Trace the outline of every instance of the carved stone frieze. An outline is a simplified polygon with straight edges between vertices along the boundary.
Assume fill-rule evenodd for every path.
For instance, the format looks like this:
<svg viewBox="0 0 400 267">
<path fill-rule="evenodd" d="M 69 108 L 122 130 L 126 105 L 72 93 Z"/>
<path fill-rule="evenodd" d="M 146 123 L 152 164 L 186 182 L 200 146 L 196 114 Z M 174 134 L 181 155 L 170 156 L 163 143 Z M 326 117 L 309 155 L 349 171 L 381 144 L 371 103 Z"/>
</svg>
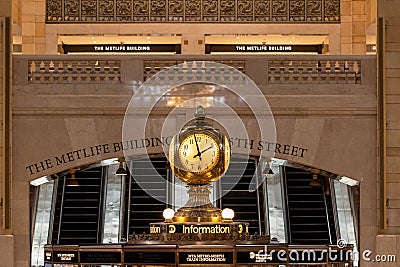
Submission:
<svg viewBox="0 0 400 267">
<path fill-rule="evenodd" d="M 82 11 L 81 13 L 87 16 L 95 16 L 97 13 L 97 1 L 93 0 L 82 0 Z"/>
<path fill-rule="evenodd" d="M 238 0 L 238 15 L 245 15 L 252 16 L 253 12 L 253 1 L 251 0 Z"/>
<path fill-rule="evenodd" d="M 307 0 L 306 12 L 308 21 L 322 21 L 322 9 L 322 0 Z"/>
<path fill-rule="evenodd" d="M 114 14 L 114 1 L 112 0 L 107 0 L 109 1 L 101 0 L 103 1 L 99 1 L 99 13 L 100 15 L 111 16 Z"/>
<path fill-rule="evenodd" d="M 62 17 L 62 2 L 60 1 L 47 1 L 46 4 L 46 10 L 48 11 L 47 16 L 47 20 L 58 21 L 60 21 Z"/>
<path fill-rule="evenodd" d="M 186 21 L 201 21 L 201 2 L 198 0 L 186 0 L 185 7 L 185 15 Z"/>
<path fill-rule="evenodd" d="M 254 2 L 255 21 L 257 22 L 270 21 L 271 16 L 270 15 L 271 9 L 270 11 L 271 3 L 270 1 L 256 0 Z"/>
<path fill-rule="evenodd" d="M 166 0 L 160 0 L 158 1 L 150 1 L 150 16 L 149 21 L 156 22 L 163 22 L 167 21 L 166 14 L 167 16 L 167 4 Z"/>
<path fill-rule="evenodd" d="M 203 3 L 203 16 L 217 16 L 218 14 L 218 0 L 204 0 Z"/>
<path fill-rule="evenodd" d="M 96 21 L 97 19 L 97 1 L 95 0 L 82 0 L 81 3 L 81 20 L 84 21 Z"/>
<path fill-rule="evenodd" d="M 233 0 L 220 0 L 220 6 L 221 14 L 225 16 L 230 15 L 235 15 L 235 1 Z"/>
<path fill-rule="evenodd" d="M 313 22 L 317 23 L 332 22 L 340 22 L 340 0 L 46 0 L 46 23 L 70 23 L 84 21 L 97 22 L 101 23 L 108 22 L 170 22 L 174 23 L 185 22 L 211 22 L 222 23 L 227 22 L 250 23 L 260 23 L 267 22 L 274 23 L 297 22 Z"/>
<path fill-rule="evenodd" d="M 290 1 L 290 11 L 289 9 L 290 16 L 290 20 L 293 21 L 304 21 L 305 19 L 305 0 L 292 0 L 294 1 Z"/>
<path fill-rule="evenodd" d="M 183 16 L 184 12 L 184 0 L 170 0 L 169 3 L 169 11 L 168 13 L 172 15 L 179 16 Z"/>
<path fill-rule="evenodd" d="M 132 8 L 132 2 L 129 0 L 121 0 L 116 2 L 116 17 L 117 21 L 129 21 L 131 20 Z"/>
<path fill-rule="evenodd" d="M 340 1 L 330 0 L 325 0 L 324 6 L 325 10 L 325 21 L 339 21 L 340 19 Z"/>
<path fill-rule="evenodd" d="M 148 1 L 144 0 L 137 0 L 139 1 L 135 1 L 133 5 L 134 7 L 133 11 L 134 15 L 145 16 L 143 15 L 148 15 L 149 6 L 148 5 Z"/>
<path fill-rule="evenodd" d="M 67 21 L 74 21 L 78 20 L 79 16 L 79 0 L 65 0 L 64 3 L 64 19 Z"/>
<path fill-rule="evenodd" d="M 275 21 L 287 21 L 288 19 L 288 1 L 286 0 L 272 0 L 272 20 Z"/>
<path fill-rule="evenodd" d="M 123 0 L 116 2 L 117 6 L 115 7 L 117 7 L 116 12 L 117 10 L 117 16 L 127 16 L 131 15 L 132 9 L 131 1 Z"/>
</svg>

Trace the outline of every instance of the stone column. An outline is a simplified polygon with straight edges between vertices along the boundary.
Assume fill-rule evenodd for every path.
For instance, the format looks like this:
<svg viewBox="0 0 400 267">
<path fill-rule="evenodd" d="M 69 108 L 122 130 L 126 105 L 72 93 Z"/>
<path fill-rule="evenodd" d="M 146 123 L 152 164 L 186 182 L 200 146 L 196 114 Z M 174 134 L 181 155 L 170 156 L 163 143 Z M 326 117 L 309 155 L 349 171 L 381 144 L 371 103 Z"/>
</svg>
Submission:
<svg viewBox="0 0 400 267">
<path fill-rule="evenodd" d="M 366 18 L 367 20 L 366 11 L 366 0 L 353 0 L 352 3 L 352 9 L 351 7 L 352 15 L 352 54 L 366 54 L 366 23 L 367 25 Z"/>
<path fill-rule="evenodd" d="M 384 133 L 381 152 L 384 161 L 380 164 L 384 175 L 379 176 L 381 188 L 379 198 L 381 202 L 380 219 L 381 224 L 380 229 L 381 234 L 377 236 L 376 249 L 376 254 L 391 255 L 397 255 L 397 262 L 400 254 L 400 116 L 400 52 L 400 2 L 396 1 L 378 0 L 378 53 L 379 61 L 378 70 L 382 75 L 382 82 L 378 82 L 378 89 L 382 96 L 382 104 L 381 115 L 384 120 L 380 130 Z M 385 266 L 398 266 L 398 263 L 394 263 L 385 263 Z"/>
<path fill-rule="evenodd" d="M 342 0 L 341 3 L 341 54 L 366 54 L 366 26 L 367 22 L 366 8 L 366 4 L 365 0 Z"/>
<path fill-rule="evenodd" d="M 27 54 L 46 54 L 46 27 L 45 22 L 46 8 L 46 4 L 45 0 L 22 0 L 22 15 L 23 13 L 22 22 L 22 53 Z"/>
<path fill-rule="evenodd" d="M 11 92 L 11 57 L 12 35 L 11 31 L 12 17 L 12 8 L 13 2 L 10 0 L 0 0 L 0 125 L 1 123 L 0 132 L 0 258 L 1 260 L 0 265 L 8 264 L 15 267 L 14 250 L 14 236 L 12 235 L 11 214 L 11 171 L 9 167 L 11 159 L 11 151 L 10 140 L 11 134 L 10 130 L 11 116 L 10 112 L 11 110 L 10 98 Z"/>
</svg>

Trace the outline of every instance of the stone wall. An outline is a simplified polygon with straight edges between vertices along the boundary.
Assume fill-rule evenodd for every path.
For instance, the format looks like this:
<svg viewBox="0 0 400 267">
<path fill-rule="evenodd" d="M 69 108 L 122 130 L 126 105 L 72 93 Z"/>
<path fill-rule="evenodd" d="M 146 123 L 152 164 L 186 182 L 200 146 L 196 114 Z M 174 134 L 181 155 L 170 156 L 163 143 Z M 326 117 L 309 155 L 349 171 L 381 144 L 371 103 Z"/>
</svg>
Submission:
<svg viewBox="0 0 400 267">
<path fill-rule="evenodd" d="M 386 32 L 385 52 L 386 96 L 387 140 L 387 195 L 388 199 L 387 208 L 388 206 L 387 215 L 388 229 L 394 230 L 400 234 L 400 145 L 400 120 L 399 116 L 400 110 L 400 92 L 399 88 L 400 78 L 400 38 L 399 34 L 400 30 L 400 15 L 391 11 L 386 9 L 385 19 L 387 27 Z M 390 5 L 385 5 L 386 8 L 397 10 L 400 8 L 400 4 L 395 1 L 389 1 Z"/>
<path fill-rule="evenodd" d="M 400 15 L 398 11 L 400 7 L 399 1 L 377 1 L 378 13 L 378 18 L 382 18 L 382 37 L 383 43 L 381 44 L 382 56 L 381 64 L 378 66 L 378 70 L 382 70 L 383 76 L 383 87 L 377 89 L 382 90 L 383 96 L 383 114 L 379 114 L 385 119 L 385 129 L 381 129 L 382 132 L 386 133 L 383 153 L 384 160 L 384 175 L 380 178 L 385 187 L 383 194 L 378 195 L 378 199 L 382 199 L 384 204 L 380 213 L 381 218 L 384 220 L 380 230 L 380 235 L 377 236 L 376 249 L 373 254 L 389 255 L 397 255 L 397 262 L 385 263 L 385 266 L 393 267 L 398 265 L 400 250 L 400 169 L 400 121 L 399 117 L 400 107 L 400 92 L 399 88 L 400 76 Z"/>
</svg>

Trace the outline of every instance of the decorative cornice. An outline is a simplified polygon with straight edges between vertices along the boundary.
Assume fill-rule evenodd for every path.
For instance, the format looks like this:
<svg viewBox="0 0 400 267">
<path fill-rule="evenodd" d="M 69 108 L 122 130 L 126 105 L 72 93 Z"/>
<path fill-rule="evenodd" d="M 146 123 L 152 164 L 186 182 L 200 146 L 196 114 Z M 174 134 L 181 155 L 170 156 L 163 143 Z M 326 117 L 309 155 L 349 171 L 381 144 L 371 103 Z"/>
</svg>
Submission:
<svg viewBox="0 0 400 267">
<path fill-rule="evenodd" d="M 127 23 L 131 22 L 138 23 L 325 23 L 340 22 L 340 0 L 60 0 L 46 0 L 46 23 L 53 23 Z"/>
</svg>

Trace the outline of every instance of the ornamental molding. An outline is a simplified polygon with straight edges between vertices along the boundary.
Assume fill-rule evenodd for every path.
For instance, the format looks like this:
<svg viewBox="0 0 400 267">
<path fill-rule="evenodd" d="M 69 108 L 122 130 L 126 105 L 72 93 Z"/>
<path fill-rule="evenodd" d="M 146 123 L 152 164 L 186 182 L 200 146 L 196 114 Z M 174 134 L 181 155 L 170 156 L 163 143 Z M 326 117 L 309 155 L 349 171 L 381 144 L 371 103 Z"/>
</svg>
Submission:
<svg viewBox="0 0 400 267">
<path fill-rule="evenodd" d="M 189 23 L 304 23 L 340 23 L 340 0 L 60 0 L 46 0 L 46 23 L 75 23 L 79 22 L 92 23 Z"/>
</svg>

